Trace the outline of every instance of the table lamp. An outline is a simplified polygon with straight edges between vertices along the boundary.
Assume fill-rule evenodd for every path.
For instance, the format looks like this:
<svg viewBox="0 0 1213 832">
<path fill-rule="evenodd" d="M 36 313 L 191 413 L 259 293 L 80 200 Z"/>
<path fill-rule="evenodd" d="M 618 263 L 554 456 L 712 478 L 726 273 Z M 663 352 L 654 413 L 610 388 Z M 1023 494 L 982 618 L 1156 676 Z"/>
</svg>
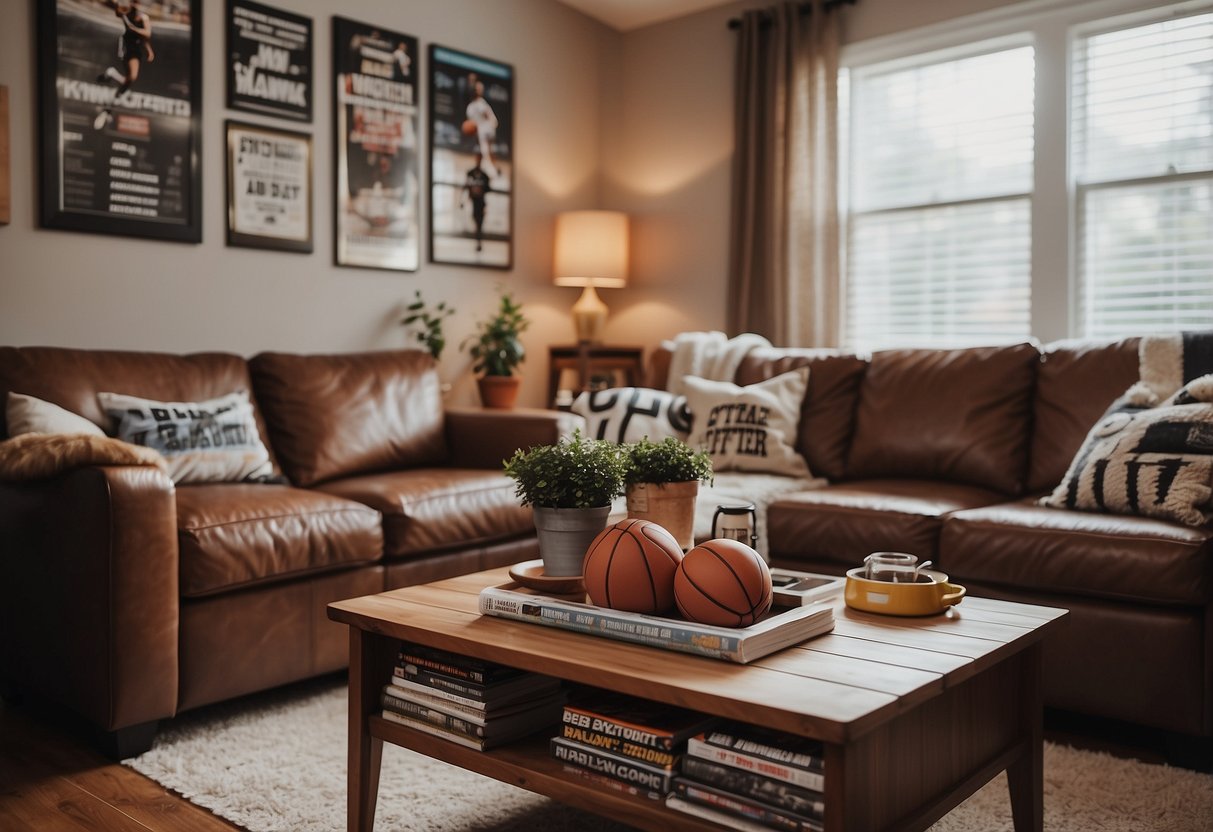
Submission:
<svg viewBox="0 0 1213 832">
<path fill-rule="evenodd" d="M 554 270 L 554 283 L 559 286 L 585 287 L 572 309 L 578 340 L 584 343 L 600 343 L 608 309 L 596 293 L 596 287 L 623 288 L 626 284 L 628 260 L 628 219 L 626 214 L 616 211 L 594 210 L 581 210 L 559 213 L 556 221 Z"/>
</svg>

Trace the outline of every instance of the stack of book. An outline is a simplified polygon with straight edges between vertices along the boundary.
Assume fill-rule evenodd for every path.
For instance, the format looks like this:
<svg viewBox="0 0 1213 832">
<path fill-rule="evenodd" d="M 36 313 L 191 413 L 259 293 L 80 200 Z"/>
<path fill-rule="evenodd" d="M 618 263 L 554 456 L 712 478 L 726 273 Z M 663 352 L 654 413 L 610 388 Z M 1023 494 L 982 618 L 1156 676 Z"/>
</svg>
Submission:
<svg viewBox="0 0 1213 832">
<path fill-rule="evenodd" d="M 565 694 L 558 679 L 407 642 L 402 644 L 392 679 L 384 688 L 381 698 L 384 718 L 471 748 L 482 750 L 515 740 L 553 725 L 559 720 Z"/>
<path fill-rule="evenodd" d="M 684 752 L 687 739 L 718 721 L 700 713 L 641 699 L 594 689 L 582 689 L 564 707 L 560 735 L 551 740 L 551 755 L 565 763 L 565 771 L 619 792 L 659 799 L 671 791 L 678 761 Z"/>
<path fill-rule="evenodd" d="M 824 769 L 821 744 L 806 738 L 735 722 L 727 722 L 691 738 L 666 806 L 739 830 L 788 830 L 792 832 L 820 832 L 823 828 Z"/>
</svg>

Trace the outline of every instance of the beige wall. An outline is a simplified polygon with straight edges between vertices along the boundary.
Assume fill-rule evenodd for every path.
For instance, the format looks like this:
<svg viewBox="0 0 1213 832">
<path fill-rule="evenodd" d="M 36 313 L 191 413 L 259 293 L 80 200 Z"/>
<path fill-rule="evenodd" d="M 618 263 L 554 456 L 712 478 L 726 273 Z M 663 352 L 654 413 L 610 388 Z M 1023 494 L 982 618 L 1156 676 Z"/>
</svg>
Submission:
<svg viewBox="0 0 1213 832">
<path fill-rule="evenodd" d="M 525 301 L 534 324 L 525 340 L 532 348 L 524 389 L 526 401 L 537 405 L 545 396 L 546 344 L 573 337 L 567 311 L 577 292 L 550 286 L 553 214 L 565 208 L 595 207 L 599 200 L 600 116 L 598 102 L 607 55 L 617 49 L 621 35 L 552 0 L 346 0 L 339 5 L 321 0 L 270 0 L 314 18 L 316 95 L 313 125 L 316 160 L 316 247 L 310 257 L 224 247 L 222 124 L 226 117 L 248 118 L 226 111 L 222 53 L 224 18 L 222 0 L 204 0 L 203 243 L 199 246 L 38 229 L 36 211 L 32 2 L 4 0 L 4 25 L 0 27 L 0 83 L 11 88 L 13 183 L 13 224 L 0 227 L 0 343 L 168 350 L 225 350 L 247 355 L 266 349 L 306 352 L 342 351 L 403 346 L 400 307 L 419 287 L 429 299 L 452 301 L 460 314 L 448 324 L 449 345 L 441 373 L 456 384 L 456 401 L 475 400 L 465 355 L 453 349 L 478 317 L 495 306 L 494 286 L 500 281 Z M 512 273 L 426 264 L 416 273 L 381 272 L 332 266 L 331 14 L 337 7 L 344 16 L 392 27 L 419 37 L 424 52 L 430 42 L 448 45 L 511 63 L 516 71 L 516 264 Z"/>
<path fill-rule="evenodd" d="M 510 273 L 425 264 L 414 274 L 338 268 L 332 265 L 331 204 L 330 16 L 334 5 L 320 0 L 277 0 L 277 4 L 315 17 L 316 252 L 307 257 L 224 247 L 222 134 L 224 87 L 222 0 L 204 0 L 204 244 L 162 243 L 38 229 L 36 218 L 32 2 L 5 0 L 5 24 L 0 30 L 0 83 L 12 88 L 13 223 L 0 229 L 0 343 L 170 350 L 226 350 L 248 355 L 266 349 L 311 352 L 396 347 L 405 343 L 399 312 L 415 288 L 457 306 L 441 373 L 455 384 L 455 402 L 475 401 L 466 356 L 455 349 L 477 318 L 491 309 L 498 281 L 517 293 L 535 324 L 524 339 L 532 354 L 525 367 L 524 404 L 540 404 L 545 396 L 546 345 L 573 337 L 567 312 L 578 292 L 550 286 L 552 218 L 565 208 L 604 207 L 628 210 L 634 218 L 633 275 L 628 289 L 601 292 L 612 313 L 605 336 L 612 342 L 652 346 L 684 329 L 724 328 L 735 38 L 725 22 L 741 10 L 765 2 L 740 2 L 621 35 L 551 0 L 345 0 L 340 13 L 417 35 L 423 44 L 444 43 L 514 64 L 517 72 L 516 266 Z M 848 41 L 882 35 L 1005 4 L 1006 0 L 862 0 L 846 12 Z"/>
<path fill-rule="evenodd" d="M 727 266 L 735 36 L 726 23 L 746 8 L 769 6 L 770 2 L 747 0 L 625 34 L 617 63 L 606 76 L 617 79 L 615 95 L 604 99 L 603 132 L 604 198 L 610 206 L 632 212 L 636 218 L 632 285 L 606 299 L 616 312 L 607 327 L 613 339 L 653 344 L 685 328 L 724 329 L 726 317 L 725 290 Z M 922 26 L 1008 4 L 1011 0 L 862 0 L 844 11 L 844 38 L 848 43 Z"/>
</svg>

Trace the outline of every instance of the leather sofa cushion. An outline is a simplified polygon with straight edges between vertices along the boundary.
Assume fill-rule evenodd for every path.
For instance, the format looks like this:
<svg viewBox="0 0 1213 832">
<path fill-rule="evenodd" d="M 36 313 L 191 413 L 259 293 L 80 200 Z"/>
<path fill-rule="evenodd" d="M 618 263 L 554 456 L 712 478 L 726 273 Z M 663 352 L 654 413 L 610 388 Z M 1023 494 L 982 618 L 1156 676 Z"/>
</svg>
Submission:
<svg viewBox="0 0 1213 832">
<path fill-rule="evenodd" d="M 181 607 L 180 648 L 180 711 L 330 672 L 348 665 L 349 628 L 327 618 L 327 603 L 384 591 L 384 566 L 378 564 L 335 572 L 303 581 L 274 584 L 241 592 L 184 601 Z"/>
<path fill-rule="evenodd" d="M 946 572 L 958 579 L 1012 587 L 1032 587 L 1032 591 L 1087 596 L 1132 603 L 1205 605 L 1213 598 L 1213 529 L 1188 527 L 1147 518 L 1058 510 L 1023 501 L 961 511 L 945 520 L 939 553 Z"/>
<path fill-rule="evenodd" d="M 446 457 L 440 384 L 433 358 L 426 352 L 411 350 L 337 355 L 299 355 L 263 352 L 249 361 L 252 376 L 281 465 L 293 484 L 304 486 L 345 475 L 407 467 L 419 467 L 440 462 Z"/>
<path fill-rule="evenodd" d="M 966 580 L 965 584 L 971 596 L 1068 609 L 1065 622 L 1044 640 L 1042 673 L 1044 704 L 1050 707 L 1130 722 L 1193 735 L 1207 732 L 1206 667 L 1200 657 L 1205 655 L 1207 641 L 1204 610 L 1114 603 L 1087 597 L 1042 594 L 1039 590 L 990 586 Z M 966 609 L 963 601 L 955 610 L 963 618 Z"/>
<path fill-rule="evenodd" d="M 842 564 L 848 568 L 860 565 L 867 555 L 876 551 L 896 551 L 916 554 L 921 560 L 932 559 L 939 565 L 936 549 L 943 517 L 949 513 L 999 501 L 1001 497 L 993 491 L 960 484 L 915 480 L 870 480 L 844 483 L 791 495 L 772 502 L 767 511 L 769 550 L 772 559 L 784 563 L 799 561 L 827 561 Z"/>
<path fill-rule="evenodd" d="M 1062 341 L 1042 347 L 1042 359 L 1038 368 L 1029 467 L 1026 489 L 1029 493 L 1051 490 L 1059 484 L 1091 428 L 1112 402 L 1137 381 L 1139 376 L 1138 345 L 1140 339 L 1134 338 L 1110 342 Z"/>
<path fill-rule="evenodd" d="M 922 349 L 875 352 L 861 386 L 855 431 L 847 466 L 847 478 L 911 477 L 967 483 L 1011 495 L 1021 494 L 1026 474 L 1033 388 L 1039 353 L 1033 345 L 1026 344 L 955 350 Z"/>
<path fill-rule="evenodd" d="M 327 494 L 279 485 L 249 484 L 208 484 L 179 487 L 176 492 L 179 536 L 181 596 L 190 598 L 273 581 L 299 577 L 380 560 L 383 549 L 380 515 L 368 507 Z"/>
<path fill-rule="evenodd" d="M 0 405 L 6 400 L 9 391 L 30 395 L 62 407 L 105 429 L 109 421 L 97 398 L 99 392 L 120 393 L 154 400 L 183 402 L 202 401 L 239 392 L 250 393 L 261 438 L 268 446 L 266 425 L 255 397 L 247 363 L 241 356 L 221 353 L 178 355 L 148 352 L 89 350 L 42 347 L 0 347 Z M 0 437 L 8 436 L 4 408 L 0 406 Z M 269 448 L 275 474 L 281 473 L 275 461 L 274 449 Z"/>
<path fill-rule="evenodd" d="M 734 380 L 738 385 L 745 386 L 803 367 L 810 370 L 807 390 L 801 408 L 796 447 L 805 456 L 812 474 L 834 480 L 843 478 L 860 385 L 867 367 L 867 361 L 853 355 L 839 355 L 827 350 L 766 348 L 751 350 L 739 367 Z"/>
<path fill-rule="evenodd" d="M 531 510 L 520 507 L 513 482 L 498 469 L 416 469 L 343 479 L 321 484 L 318 488 L 328 493 L 364 504 L 383 514 L 385 554 L 390 558 L 407 557 L 516 537 L 534 531 Z"/>
</svg>

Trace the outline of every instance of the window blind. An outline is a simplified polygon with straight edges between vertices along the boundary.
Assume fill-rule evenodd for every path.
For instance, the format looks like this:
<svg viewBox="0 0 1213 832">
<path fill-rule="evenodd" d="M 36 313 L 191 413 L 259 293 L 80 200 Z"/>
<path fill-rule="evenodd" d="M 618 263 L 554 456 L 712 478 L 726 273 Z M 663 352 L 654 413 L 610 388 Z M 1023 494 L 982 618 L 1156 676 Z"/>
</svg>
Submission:
<svg viewBox="0 0 1213 832">
<path fill-rule="evenodd" d="M 1076 36 L 1072 51 L 1072 156 L 1078 206 L 1080 331 L 1089 337 L 1176 331 L 1213 325 L 1213 13 L 1202 13 Z"/>
<path fill-rule="evenodd" d="M 858 351 L 900 346 L 959 346 L 1027 338 L 1030 327 L 1030 201 L 1033 174 L 1034 56 L 1032 47 L 1023 46 L 887 69 L 866 66 L 850 72 L 849 141 L 850 178 L 847 246 L 846 345 Z"/>
</svg>

